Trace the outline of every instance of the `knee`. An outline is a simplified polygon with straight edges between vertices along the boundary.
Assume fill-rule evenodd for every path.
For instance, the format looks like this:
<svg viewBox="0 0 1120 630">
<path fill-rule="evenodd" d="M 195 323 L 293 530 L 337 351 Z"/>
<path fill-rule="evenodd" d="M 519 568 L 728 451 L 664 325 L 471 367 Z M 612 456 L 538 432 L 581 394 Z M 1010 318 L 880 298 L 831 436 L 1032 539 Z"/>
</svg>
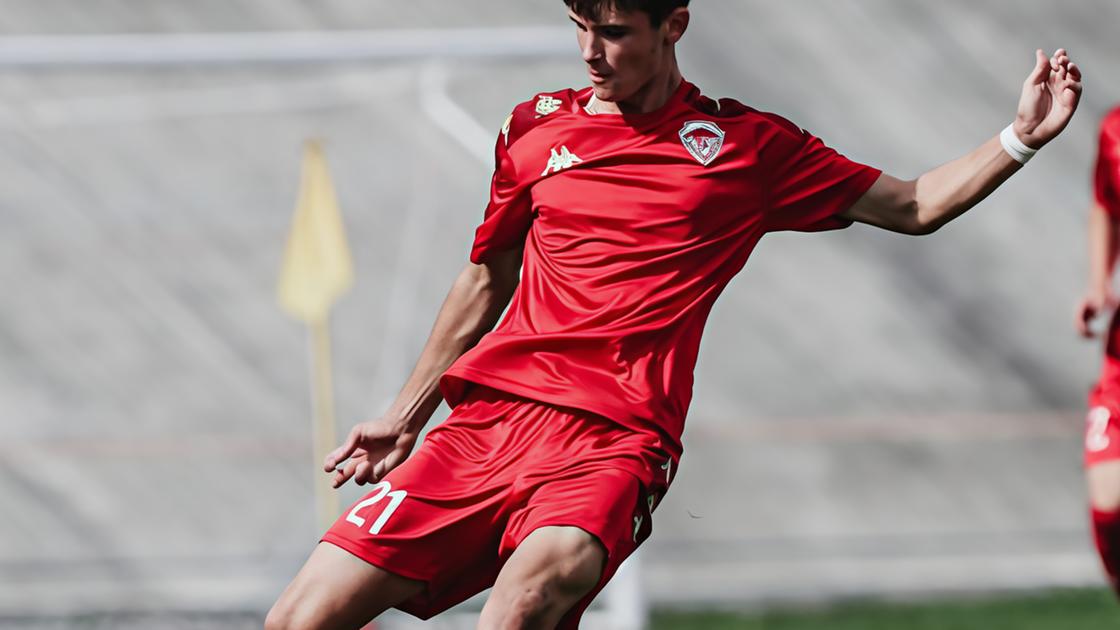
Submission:
<svg viewBox="0 0 1120 630">
<path fill-rule="evenodd" d="M 558 583 L 519 587 L 513 591 L 492 594 L 479 620 L 478 628 L 488 630 L 532 630 L 554 626 L 583 593 L 569 594 L 563 592 L 563 586 Z"/>
<path fill-rule="evenodd" d="M 571 557 L 569 562 L 561 561 L 556 567 L 551 580 L 551 585 L 561 597 L 578 599 L 594 589 L 598 584 L 601 578 L 603 569 L 603 558 L 596 543 L 595 548 L 586 551 L 581 555 Z"/>
<path fill-rule="evenodd" d="M 556 599 L 556 593 L 550 593 L 549 588 L 542 586 L 529 586 L 521 588 L 516 592 L 507 594 L 498 616 L 504 621 L 500 627 L 514 629 L 539 627 L 539 622 L 549 611 L 550 603 Z"/>
<path fill-rule="evenodd" d="M 1090 506 L 1093 511 L 1108 514 L 1120 513 L 1120 490 L 1106 493 L 1091 493 L 1089 498 L 1090 500 Z"/>
<path fill-rule="evenodd" d="M 1107 513 L 1120 511 L 1120 461 L 1110 461 L 1090 467 L 1086 473 L 1088 485 L 1088 495 L 1091 507 L 1097 511 Z"/>
<path fill-rule="evenodd" d="M 309 630 L 318 627 L 317 621 L 305 613 L 306 607 L 301 606 L 290 597 L 282 596 L 272 607 L 267 614 L 264 625 L 264 630 Z"/>
<path fill-rule="evenodd" d="M 264 626 L 264 630 L 289 630 L 295 627 L 292 622 L 291 611 L 285 607 L 282 607 L 282 602 L 276 602 L 269 611 L 265 619 Z"/>
</svg>

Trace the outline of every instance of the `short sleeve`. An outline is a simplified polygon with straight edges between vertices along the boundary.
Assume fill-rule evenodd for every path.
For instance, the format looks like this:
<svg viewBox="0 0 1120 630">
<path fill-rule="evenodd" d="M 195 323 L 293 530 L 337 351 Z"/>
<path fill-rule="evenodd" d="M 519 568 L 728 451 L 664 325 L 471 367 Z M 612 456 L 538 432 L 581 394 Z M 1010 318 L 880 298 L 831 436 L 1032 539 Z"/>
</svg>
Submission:
<svg viewBox="0 0 1120 630">
<path fill-rule="evenodd" d="M 492 177 L 489 202 L 485 211 L 483 221 L 476 230 L 475 237 L 469 260 L 477 264 L 485 263 L 493 253 L 513 249 L 522 245 L 533 220 L 532 202 L 528 185 L 518 177 L 516 166 L 507 146 L 510 123 L 508 119 L 503 131 L 498 137 L 495 149 L 495 169 Z"/>
<path fill-rule="evenodd" d="M 852 161 L 827 146 L 818 138 L 782 119 L 763 148 L 762 158 L 767 171 L 767 211 L 765 223 L 767 231 L 795 230 L 800 231 L 821 231 L 848 227 L 852 222 L 837 215 L 847 210 L 871 187 L 881 174 L 880 170 Z"/>
<path fill-rule="evenodd" d="M 1094 194 L 1096 202 L 1112 216 L 1120 219 L 1120 110 L 1116 110 L 1104 119 L 1101 126 L 1099 147 L 1094 178 Z"/>
</svg>

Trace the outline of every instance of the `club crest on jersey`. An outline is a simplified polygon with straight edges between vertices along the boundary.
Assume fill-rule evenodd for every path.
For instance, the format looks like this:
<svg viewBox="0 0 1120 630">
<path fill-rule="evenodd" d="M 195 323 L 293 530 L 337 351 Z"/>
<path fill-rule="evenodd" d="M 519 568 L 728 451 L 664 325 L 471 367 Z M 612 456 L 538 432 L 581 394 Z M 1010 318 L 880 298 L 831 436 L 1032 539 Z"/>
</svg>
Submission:
<svg viewBox="0 0 1120 630">
<path fill-rule="evenodd" d="M 583 160 L 569 150 L 566 146 L 561 145 L 559 153 L 555 147 L 550 150 L 550 156 L 547 165 L 542 173 L 542 177 L 572 167 L 574 164 L 581 163 Z"/>
<path fill-rule="evenodd" d="M 553 97 L 546 95 L 540 95 L 535 106 L 535 111 L 538 118 L 546 116 L 560 109 L 562 101 Z"/>
<path fill-rule="evenodd" d="M 706 121 L 688 121 L 679 132 L 679 136 L 683 145 L 694 158 L 702 165 L 706 166 L 718 156 L 723 145 L 725 133 L 715 123 Z"/>
</svg>

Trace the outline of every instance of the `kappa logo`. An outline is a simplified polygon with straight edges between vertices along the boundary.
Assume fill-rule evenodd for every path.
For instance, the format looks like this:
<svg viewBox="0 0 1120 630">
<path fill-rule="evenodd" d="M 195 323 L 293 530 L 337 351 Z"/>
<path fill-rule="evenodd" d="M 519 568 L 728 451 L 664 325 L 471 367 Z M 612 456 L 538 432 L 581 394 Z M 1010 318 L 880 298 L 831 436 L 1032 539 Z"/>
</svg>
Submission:
<svg viewBox="0 0 1120 630">
<path fill-rule="evenodd" d="M 575 164 L 583 162 L 583 160 L 569 150 L 566 146 L 562 145 L 558 153 L 556 148 L 552 148 L 549 160 L 544 170 L 541 175 L 545 176 L 551 173 L 555 173 L 571 167 Z"/>
<path fill-rule="evenodd" d="M 683 145 L 694 158 L 702 165 L 707 166 L 718 156 L 723 145 L 725 134 L 715 123 L 704 121 L 688 121 L 679 132 L 679 136 Z"/>
<path fill-rule="evenodd" d="M 643 515 L 637 515 L 633 517 L 634 526 L 633 529 L 633 535 L 632 537 L 634 542 L 637 542 L 643 520 Z"/>
<path fill-rule="evenodd" d="M 563 101 L 547 95 L 540 95 L 535 106 L 535 111 L 538 118 L 546 116 L 557 111 L 560 107 Z"/>
</svg>

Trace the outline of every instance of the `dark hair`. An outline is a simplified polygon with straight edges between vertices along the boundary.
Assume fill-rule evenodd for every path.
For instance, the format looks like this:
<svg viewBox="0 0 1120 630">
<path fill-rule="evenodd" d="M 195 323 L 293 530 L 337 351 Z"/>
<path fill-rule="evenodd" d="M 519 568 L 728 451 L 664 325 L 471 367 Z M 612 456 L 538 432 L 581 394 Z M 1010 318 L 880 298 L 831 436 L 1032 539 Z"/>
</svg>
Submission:
<svg viewBox="0 0 1120 630">
<path fill-rule="evenodd" d="M 569 9 L 579 16 L 590 19 L 598 19 L 604 12 L 612 9 L 623 12 L 641 11 L 647 13 L 652 26 L 657 27 L 675 9 L 688 6 L 690 0 L 563 0 Z"/>
</svg>

